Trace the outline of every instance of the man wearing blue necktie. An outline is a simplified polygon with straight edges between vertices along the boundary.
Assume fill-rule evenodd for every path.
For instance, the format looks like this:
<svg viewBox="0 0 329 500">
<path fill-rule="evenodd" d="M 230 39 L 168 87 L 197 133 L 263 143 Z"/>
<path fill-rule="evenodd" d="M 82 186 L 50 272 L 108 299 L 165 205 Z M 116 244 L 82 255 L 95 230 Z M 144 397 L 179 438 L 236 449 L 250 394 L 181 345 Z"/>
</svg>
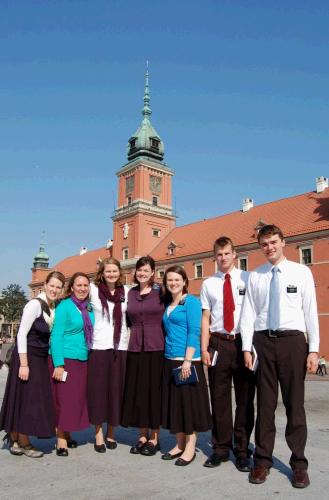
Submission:
<svg viewBox="0 0 329 500">
<path fill-rule="evenodd" d="M 252 343 L 256 349 L 259 364 L 257 378 L 257 416 L 255 434 L 254 466 L 249 475 L 249 481 L 254 484 L 264 483 L 272 465 L 272 456 L 275 438 L 275 411 L 277 404 L 279 383 L 287 417 L 286 440 L 291 452 L 290 465 L 292 469 L 292 485 L 297 488 L 304 488 L 309 485 L 308 462 L 304 454 L 307 436 L 307 430 L 304 403 L 304 382 L 306 371 L 315 372 L 318 363 L 319 341 L 319 330 L 314 279 L 310 270 L 307 266 L 287 260 L 284 255 L 285 240 L 279 227 L 272 225 L 264 225 L 258 233 L 258 241 L 262 251 L 268 262 L 251 273 L 249 278 L 246 297 L 242 313 L 241 326 L 242 346 L 246 368 L 252 368 Z"/>
</svg>

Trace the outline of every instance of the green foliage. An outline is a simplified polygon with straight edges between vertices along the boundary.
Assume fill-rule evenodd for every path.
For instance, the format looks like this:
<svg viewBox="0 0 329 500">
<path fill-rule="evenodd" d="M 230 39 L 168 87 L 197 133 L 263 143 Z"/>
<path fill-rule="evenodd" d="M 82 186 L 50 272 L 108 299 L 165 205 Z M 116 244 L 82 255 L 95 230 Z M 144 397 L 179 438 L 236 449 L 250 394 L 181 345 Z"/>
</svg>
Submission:
<svg viewBox="0 0 329 500">
<path fill-rule="evenodd" d="M 28 302 L 24 290 L 17 284 L 11 284 L 2 290 L 0 301 L 0 312 L 5 318 L 7 322 L 19 321 L 21 318 L 24 306 Z"/>
</svg>

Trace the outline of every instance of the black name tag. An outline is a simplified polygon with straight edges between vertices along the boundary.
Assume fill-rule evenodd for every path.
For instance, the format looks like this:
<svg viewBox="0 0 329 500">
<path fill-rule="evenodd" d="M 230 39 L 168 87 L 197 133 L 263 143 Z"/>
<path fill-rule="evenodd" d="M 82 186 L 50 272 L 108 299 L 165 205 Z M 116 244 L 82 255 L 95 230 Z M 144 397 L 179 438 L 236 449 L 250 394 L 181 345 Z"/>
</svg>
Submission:
<svg viewBox="0 0 329 500">
<path fill-rule="evenodd" d="M 239 295 L 244 296 L 246 292 L 246 289 L 239 289 Z"/>
<path fill-rule="evenodd" d="M 290 285 L 288 286 L 287 287 L 287 293 L 297 293 L 297 287 L 295 286 Z"/>
</svg>

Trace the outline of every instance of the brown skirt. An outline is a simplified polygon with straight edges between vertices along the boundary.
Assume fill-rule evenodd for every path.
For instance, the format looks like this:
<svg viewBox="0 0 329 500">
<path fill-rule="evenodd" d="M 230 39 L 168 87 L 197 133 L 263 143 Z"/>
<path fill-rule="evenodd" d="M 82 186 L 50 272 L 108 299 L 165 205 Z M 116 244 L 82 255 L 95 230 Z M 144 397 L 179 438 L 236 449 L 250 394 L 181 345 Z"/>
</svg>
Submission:
<svg viewBox="0 0 329 500">
<path fill-rule="evenodd" d="M 161 392 L 163 365 L 163 351 L 157 351 L 145 352 L 128 352 L 123 407 L 122 426 L 129 427 L 157 429 L 161 423 Z"/>
<path fill-rule="evenodd" d="M 162 390 L 162 426 L 174 433 L 182 432 L 186 434 L 191 434 L 194 432 L 205 432 L 212 428 L 208 390 L 204 373 L 201 362 L 197 361 L 193 362 L 197 372 L 199 381 L 195 384 L 189 384 L 176 386 L 172 374 L 173 368 L 177 368 L 182 364 L 182 360 L 175 360 L 165 359 Z"/>
<path fill-rule="evenodd" d="M 55 411 L 55 415 L 56 427 L 63 431 L 78 431 L 90 427 L 87 408 L 87 361 L 83 361 L 65 358 L 65 369 L 68 373 L 67 378 L 65 382 L 59 382 L 52 379 L 52 389 Z M 49 365 L 50 373 L 53 373 L 54 367 L 50 356 L 49 358 Z"/>
<path fill-rule="evenodd" d="M 126 367 L 127 351 L 108 349 L 106 350 L 91 350 L 89 355 L 88 366 L 87 389 L 87 398 L 89 419 L 92 424 L 97 425 L 105 422 L 112 426 L 117 426 L 121 423 L 125 376 Z"/>
</svg>

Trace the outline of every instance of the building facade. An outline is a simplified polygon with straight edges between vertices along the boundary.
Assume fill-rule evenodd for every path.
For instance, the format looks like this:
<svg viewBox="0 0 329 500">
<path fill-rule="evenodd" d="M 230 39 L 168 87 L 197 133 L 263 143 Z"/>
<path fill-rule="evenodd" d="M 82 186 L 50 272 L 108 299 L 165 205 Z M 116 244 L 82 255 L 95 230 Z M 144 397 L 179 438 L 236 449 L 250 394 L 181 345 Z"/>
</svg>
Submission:
<svg viewBox="0 0 329 500">
<path fill-rule="evenodd" d="M 265 262 L 257 244 L 257 232 L 263 224 L 276 223 L 283 231 L 286 241 L 285 253 L 288 258 L 309 266 L 315 279 L 320 324 L 321 354 L 329 357 L 329 267 L 329 190 L 327 177 L 317 177 L 313 191 L 257 206 L 252 199 L 246 197 L 237 211 L 217 217 L 178 227 L 172 205 L 172 180 L 175 172 L 164 162 L 164 143 L 151 123 L 149 76 L 147 71 L 146 76 L 141 125 L 128 141 L 128 162 L 117 171 L 118 183 L 118 204 L 113 217 L 113 242 L 108 242 L 104 247 L 90 251 L 83 248 L 79 255 L 68 257 L 49 269 L 49 258 L 45 253 L 44 244 L 40 244 L 40 249 L 34 260 L 30 285 L 32 297 L 38 294 L 49 271 L 55 269 L 64 273 L 67 278 L 77 271 L 85 272 L 93 279 L 99 261 L 111 255 L 121 261 L 126 283 L 131 283 L 136 260 L 143 255 L 149 254 L 156 260 L 156 278 L 160 282 L 167 266 L 175 263 L 183 265 L 189 277 L 191 293 L 198 295 L 203 280 L 216 271 L 212 248 L 215 240 L 223 234 L 231 237 L 236 247 L 238 268 L 250 270 Z"/>
</svg>

